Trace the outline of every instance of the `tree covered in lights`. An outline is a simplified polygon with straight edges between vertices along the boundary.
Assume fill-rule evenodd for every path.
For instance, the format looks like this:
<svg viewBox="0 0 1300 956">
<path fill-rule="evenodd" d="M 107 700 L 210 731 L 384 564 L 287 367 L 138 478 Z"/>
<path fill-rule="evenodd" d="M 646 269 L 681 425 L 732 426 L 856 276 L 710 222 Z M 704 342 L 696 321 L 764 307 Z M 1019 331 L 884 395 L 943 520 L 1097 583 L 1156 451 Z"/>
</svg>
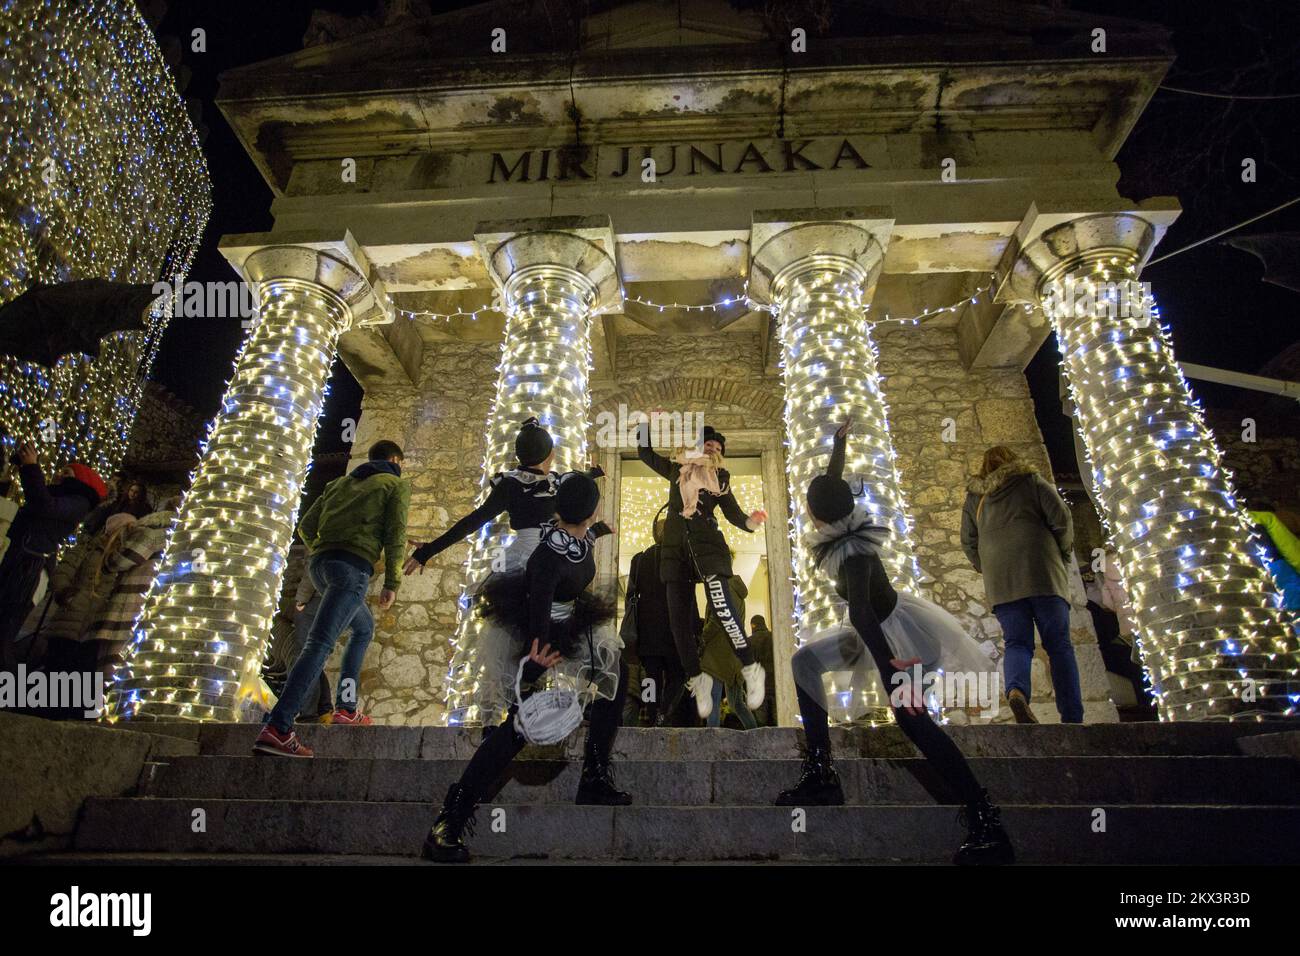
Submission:
<svg viewBox="0 0 1300 956">
<path fill-rule="evenodd" d="M 8 0 L 0 5 L 0 214 L 0 303 L 12 300 L 36 282 L 55 283 L 94 277 L 148 283 L 187 273 L 212 205 L 207 170 L 194 129 L 153 35 L 133 3 L 123 0 Z M 47 471 L 78 458 L 105 474 L 115 470 L 125 453 L 143 381 L 161 339 L 168 315 L 156 310 L 144 332 L 121 333 L 104 343 L 100 356 L 66 355 L 53 369 L 0 356 L 0 427 L 9 446 L 34 441 Z"/>
</svg>

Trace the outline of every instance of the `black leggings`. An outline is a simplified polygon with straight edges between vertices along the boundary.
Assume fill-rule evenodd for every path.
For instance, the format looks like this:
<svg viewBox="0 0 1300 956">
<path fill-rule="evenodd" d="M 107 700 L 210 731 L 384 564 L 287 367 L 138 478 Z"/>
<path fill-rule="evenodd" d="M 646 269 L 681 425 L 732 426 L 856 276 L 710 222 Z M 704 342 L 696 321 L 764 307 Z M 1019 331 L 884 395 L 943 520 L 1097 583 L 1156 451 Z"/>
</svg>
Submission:
<svg viewBox="0 0 1300 956">
<path fill-rule="evenodd" d="M 475 752 L 459 781 L 473 794 L 475 801 L 482 799 L 526 744 L 526 739 L 513 727 L 518 705 L 512 705 L 503 723 L 489 733 Z M 618 685 L 612 700 L 599 699 L 590 705 L 585 755 L 607 758 L 622 722 L 622 708 L 627 689 L 628 674 L 626 664 L 620 660 Z"/>
<path fill-rule="evenodd" d="M 698 639 L 695 628 L 697 617 L 695 603 L 694 581 L 688 580 L 665 581 L 670 627 L 687 678 L 701 674 Z M 731 642 L 734 652 L 743 665 L 754 664 L 754 657 L 745 632 L 743 614 L 737 606 L 731 590 L 729 576 L 705 573 L 703 580 L 706 598 Z"/>
<path fill-rule="evenodd" d="M 892 713 L 899 727 L 964 803 L 974 803 L 983 798 L 983 791 L 960 750 L 926 712 L 911 715 L 903 708 L 891 707 Z M 808 747 L 830 750 L 828 716 L 824 699 L 819 700 L 805 690 L 802 681 L 796 681 L 796 692 Z M 894 671 L 891 664 L 887 672 Z M 882 662 L 876 661 L 879 670 Z"/>
</svg>

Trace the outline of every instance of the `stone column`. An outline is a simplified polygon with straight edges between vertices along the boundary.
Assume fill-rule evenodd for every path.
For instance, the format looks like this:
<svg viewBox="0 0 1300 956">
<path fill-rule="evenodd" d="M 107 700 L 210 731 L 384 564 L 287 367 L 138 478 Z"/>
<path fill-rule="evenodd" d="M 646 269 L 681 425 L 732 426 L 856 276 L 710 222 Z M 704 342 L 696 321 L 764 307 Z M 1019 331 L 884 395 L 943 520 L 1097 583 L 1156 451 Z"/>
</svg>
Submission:
<svg viewBox="0 0 1300 956">
<path fill-rule="evenodd" d="M 1250 521 L 1235 499 L 1231 478 L 1175 359 L 1169 335 L 1150 310 L 1137 273 L 1156 239 L 1156 227 L 1136 215 L 1121 213 L 1082 217 L 1051 228 L 1022 250 L 1009 281 L 1014 297 L 1038 304 L 1053 323 L 1104 521 L 1117 552 L 1137 624 L 1139 644 L 1164 720 L 1258 719 L 1294 715 L 1298 659 L 1295 622 L 1282 611 L 1274 582 L 1253 551 Z"/>
<path fill-rule="evenodd" d="M 809 541 L 814 529 L 804 502 L 810 479 L 826 470 L 836 428 L 847 413 L 855 417 L 844 473 L 862 503 L 895 533 L 885 562 L 895 586 L 916 591 L 921 575 L 913 554 L 910 523 L 895 464 L 886 405 L 867 313 L 892 221 L 888 218 L 832 221 L 755 222 L 749 292 L 755 300 L 775 307 L 783 358 L 787 444 L 787 472 L 791 502 L 795 589 L 795 625 L 798 643 L 843 620 L 846 609 L 828 580 L 814 568 Z M 887 705 L 874 683 L 862 700 L 873 720 L 887 720 Z M 776 663 L 779 678 L 789 683 L 789 647 Z"/>
<path fill-rule="evenodd" d="M 481 226 L 477 239 L 500 294 L 507 318 L 494 402 L 486 424 L 487 440 L 483 472 L 484 492 L 491 474 L 515 467 L 514 441 L 522 421 L 534 415 L 551 434 L 556 444 L 555 471 L 586 468 L 592 322 L 597 310 L 618 301 L 620 289 L 608 220 L 565 221 L 561 229 L 548 219 Z M 469 597 L 492 570 L 502 551 L 514 539 L 504 516 L 473 538 L 447 681 L 447 723 L 476 725 L 500 718 L 486 706 L 481 682 L 482 667 L 477 658 L 479 624 L 469 613 Z"/>
<path fill-rule="evenodd" d="M 299 246 L 261 248 L 244 261 L 243 272 L 259 289 L 259 317 L 240 354 L 192 486 L 185 498 L 140 621 L 128 659 L 115 676 L 108 707 L 113 717 L 171 720 L 232 720 L 240 717 L 242 703 L 256 690 L 287 553 L 294 533 L 298 504 L 338 338 L 349 327 L 388 319 L 388 308 L 358 271 L 329 253 Z"/>
</svg>

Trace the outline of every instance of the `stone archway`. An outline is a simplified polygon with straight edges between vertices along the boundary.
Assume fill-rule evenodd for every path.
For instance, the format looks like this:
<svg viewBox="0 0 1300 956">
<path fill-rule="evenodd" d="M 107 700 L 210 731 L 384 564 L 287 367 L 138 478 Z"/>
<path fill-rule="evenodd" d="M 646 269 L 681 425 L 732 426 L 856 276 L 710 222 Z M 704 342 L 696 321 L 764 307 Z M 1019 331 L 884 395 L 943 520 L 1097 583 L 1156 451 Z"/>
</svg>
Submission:
<svg viewBox="0 0 1300 956">
<path fill-rule="evenodd" d="M 783 399 L 779 377 L 754 383 L 706 377 L 674 376 L 643 381 L 603 395 L 592 403 L 591 421 L 601 412 L 616 413 L 621 405 L 631 410 L 647 411 L 661 407 L 677 411 L 705 411 L 717 418 L 717 425 L 721 430 L 741 428 L 762 429 L 781 428 L 783 419 Z M 604 391 L 594 384 L 593 391 Z"/>
</svg>

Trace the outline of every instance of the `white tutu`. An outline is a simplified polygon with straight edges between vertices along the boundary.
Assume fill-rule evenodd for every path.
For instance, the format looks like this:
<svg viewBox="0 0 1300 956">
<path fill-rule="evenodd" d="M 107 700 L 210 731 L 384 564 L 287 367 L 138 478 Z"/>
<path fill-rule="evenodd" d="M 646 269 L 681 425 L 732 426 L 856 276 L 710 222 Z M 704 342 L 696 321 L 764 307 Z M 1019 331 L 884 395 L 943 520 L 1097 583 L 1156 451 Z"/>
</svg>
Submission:
<svg viewBox="0 0 1300 956">
<path fill-rule="evenodd" d="M 999 673 L 995 664 L 949 612 L 927 599 L 900 590 L 896 607 L 881 626 L 893 657 L 905 660 L 920 658 L 920 675 L 931 701 L 931 709 L 972 706 L 997 706 Z M 888 700 L 888 694 L 862 639 L 850 624 L 844 623 L 818 633 L 798 649 L 793 662 L 794 676 L 800 688 L 830 712 L 833 718 L 851 719 L 859 715 L 873 686 L 878 700 Z M 827 679 L 829 675 L 831 700 L 828 707 Z"/>
</svg>

